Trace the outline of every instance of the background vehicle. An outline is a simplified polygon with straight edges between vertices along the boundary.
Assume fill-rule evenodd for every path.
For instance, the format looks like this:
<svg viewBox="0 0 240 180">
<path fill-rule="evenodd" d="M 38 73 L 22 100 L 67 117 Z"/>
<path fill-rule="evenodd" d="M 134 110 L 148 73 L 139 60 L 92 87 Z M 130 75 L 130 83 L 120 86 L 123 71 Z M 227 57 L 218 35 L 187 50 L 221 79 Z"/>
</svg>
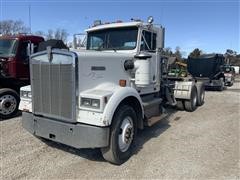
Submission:
<svg viewBox="0 0 240 180">
<path fill-rule="evenodd" d="M 169 57 L 169 59 L 174 59 L 169 61 L 174 61 L 170 64 L 169 65 L 168 72 L 168 76 L 171 77 L 176 77 L 174 78 L 183 77 L 187 77 L 188 73 L 187 72 L 187 64 L 183 62 L 179 61 L 174 57 Z"/>
<path fill-rule="evenodd" d="M 45 41 L 42 37 L 30 35 L 20 34 L 21 35 L 7 36 L 1 36 L 0 39 L 0 118 L 8 118 L 14 116 L 17 112 L 20 99 L 19 95 L 20 87 L 28 85 L 30 83 L 29 74 L 29 58 L 31 53 L 30 48 L 33 52 L 37 52 L 37 49 L 40 42 Z"/>
<path fill-rule="evenodd" d="M 147 24 L 141 21 L 119 22 L 107 24 L 103 24 L 98 21 L 93 27 L 86 30 L 87 34 L 87 45 L 86 50 L 70 51 L 53 49 L 49 48 L 45 51 L 32 55 L 30 64 L 31 74 L 31 86 L 21 88 L 22 99 L 21 104 L 21 109 L 24 110 L 23 115 L 23 127 L 34 135 L 72 146 L 76 148 L 100 148 L 104 158 L 108 161 L 115 164 L 122 164 L 131 156 L 138 129 L 144 129 L 145 126 L 151 126 L 160 120 L 165 116 L 165 111 L 164 106 L 166 103 L 172 106 L 177 106 L 191 112 L 204 103 L 204 88 L 202 84 L 195 81 L 168 81 L 164 74 L 168 64 L 168 58 L 161 56 L 164 45 L 164 27 L 152 24 L 154 18 L 150 17 Z M 27 96 L 31 92 L 33 96 Z"/>
<path fill-rule="evenodd" d="M 239 71 L 240 67 L 238 66 L 231 66 L 234 68 L 235 74 L 239 74 Z"/>
<path fill-rule="evenodd" d="M 21 34 L 20 35 L 10 36 L 6 36 L 0 37 L 0 118 L 9 118 L 13 116 L 17 113 L 20 100 L 19 94 L 21 86 L 22 87 L 30 84 L 29 62 L 30 56 L 33 53 L 39 52 L 45 50 L 46 50 L 47 46 L 51 46 L 52 48 L 67 49 L 66 45 L 60 40 L 51 39 L 51 40 L 44 41 L 43 37 L 31 35 Z M 31 94 L 28 95 L 31 96 Z"/>
<path fill-rule="evenodd" d="M 212 88 L 217 89 L 221 91 L 224 89 L 225 79 L 223 67 L 225 63 L 225 57 L 221 54 L 206 54 L 196 58 L 188 57 L 187 63 L 187 67 L 188 71 L 193 77 L 196 80 L 204 82 L 204 84 L 206 88 Z"/>
<path fill-rule="evenodd" d="M 224 70 L 225 84 L 225 86 L 232 86 L 234 82 L 235 76 L 235 71 L 234 67 L 233 67 L 229 65 L 225 65 L 223 68 Z"/>
</svg>

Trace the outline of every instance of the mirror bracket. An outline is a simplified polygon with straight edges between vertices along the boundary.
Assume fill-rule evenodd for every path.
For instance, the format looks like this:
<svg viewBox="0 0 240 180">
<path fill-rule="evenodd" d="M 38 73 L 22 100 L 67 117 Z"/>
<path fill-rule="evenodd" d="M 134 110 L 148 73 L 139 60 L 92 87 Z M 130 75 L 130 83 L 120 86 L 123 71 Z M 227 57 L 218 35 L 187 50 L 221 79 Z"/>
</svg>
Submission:
<svg viewBox="0 0 240 180">
<path fill-rule="evenodd" d="M 144 60 L 148 59 L 152 57 L 152 55 L 149 55 L 151 54 L 141 52 L 141 53 L 135 55 L 134 58 Z"/>
</svg>

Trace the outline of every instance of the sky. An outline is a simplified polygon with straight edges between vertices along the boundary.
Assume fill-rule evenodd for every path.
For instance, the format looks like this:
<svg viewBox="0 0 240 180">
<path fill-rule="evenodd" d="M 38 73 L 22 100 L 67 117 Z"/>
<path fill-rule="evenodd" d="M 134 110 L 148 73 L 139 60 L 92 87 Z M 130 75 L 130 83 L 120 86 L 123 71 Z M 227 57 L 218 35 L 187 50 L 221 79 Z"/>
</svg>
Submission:
<svg viewBox="0 0 240 180">
<path fill-rule="evenodd" d="M 31 31 L 35 32 L 40 30 L 45 32 L 49 29 L 63 28 L 67 30 L 70 36 L 69 40 L 71 40 L 72 34 L 82 32 L 94 23 L 92 22 L 99 19 L 103 22 L 110 22 L 118 20 L 128 21 L 132 18 L 138 18 L 146 21 L 149 16 L 153 16 L 155 24 L 160 24 L 166 28 L 165 41 L 165 47 L 170 47 L 173 51 L 179 45 L 184 56 L 187 56 L 193 49 L 198 48 L 202 50 L 206 53 L 223 53 L 228 49 L 232 49 L 240 53 L 240 0 L 147 0 L 78 0 L 28 0 L 0 0 L 0 20 L 22 20 L 29 27 L 29 5 L 31 8 Z"/>
</svg>

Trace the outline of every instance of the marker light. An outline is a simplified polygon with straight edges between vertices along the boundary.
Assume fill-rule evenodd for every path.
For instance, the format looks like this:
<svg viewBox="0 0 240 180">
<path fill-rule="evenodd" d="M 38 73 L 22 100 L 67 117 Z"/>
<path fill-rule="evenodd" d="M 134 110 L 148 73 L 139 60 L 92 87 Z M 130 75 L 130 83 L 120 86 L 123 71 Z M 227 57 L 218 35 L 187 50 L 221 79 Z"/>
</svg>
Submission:
<svg viewBox="0 0 240 180">
<path fill-rule="evenodd" d="M 152 16 L 149 16 L 148 19 L 148 23 L 151 24 L 152 24 L 154 20 Z"/>
</svg>

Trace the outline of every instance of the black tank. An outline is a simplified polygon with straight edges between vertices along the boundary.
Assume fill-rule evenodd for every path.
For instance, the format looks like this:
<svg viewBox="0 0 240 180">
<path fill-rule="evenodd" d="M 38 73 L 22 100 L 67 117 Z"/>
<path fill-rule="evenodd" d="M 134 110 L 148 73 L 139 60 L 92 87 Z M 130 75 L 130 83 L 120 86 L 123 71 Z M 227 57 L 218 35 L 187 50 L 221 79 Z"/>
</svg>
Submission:
<svg viewBox="0 0 240 180">
<path fill-rule="evenodd" d="M 189 73 L 194 77 L 210 78 L 211 79 L 216 75 L 220 73 L 221 73 L 223 65 L 225 64 L 225 57 L 221 54 L 208 54 L 204 55 L 199 56 L 201 57 L 196 58 L 188 57 L 187 64 L 187 68 Z"/>
</svg>

